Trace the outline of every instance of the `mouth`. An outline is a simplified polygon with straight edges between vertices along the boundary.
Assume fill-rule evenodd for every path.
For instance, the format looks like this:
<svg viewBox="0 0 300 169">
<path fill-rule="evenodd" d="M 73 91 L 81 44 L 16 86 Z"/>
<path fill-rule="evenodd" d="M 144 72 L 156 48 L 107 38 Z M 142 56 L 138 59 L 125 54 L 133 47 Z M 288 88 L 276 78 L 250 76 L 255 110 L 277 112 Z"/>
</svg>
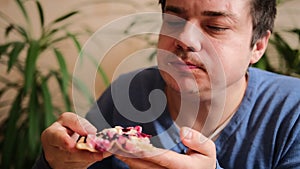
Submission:
<svg viewBox="0 0 300 169">
<path fill-rule="evenodd" d="M 175 60 L 177 61 L 172 61 L 168 62 L 168 65 L 174 66 L 176 68 L 180 70 L 187 71 L 192 70 L 199 69 L 203 71 L 207 72 L 205 66 L 202 64 L 195 64 L 189 61 L 179 60 Z"/>
<path fill-rule="evenodd" d="M 172 61 L 167 63 L 169 64 L 167 65 L 171 65 L 180 70 L 185 71 L 195 70 L 199 69 L 205 72 L 207 72 L 205 66 L 201 64 L 197 65 L 192 63 L 188 61 Z"/>
</svg>

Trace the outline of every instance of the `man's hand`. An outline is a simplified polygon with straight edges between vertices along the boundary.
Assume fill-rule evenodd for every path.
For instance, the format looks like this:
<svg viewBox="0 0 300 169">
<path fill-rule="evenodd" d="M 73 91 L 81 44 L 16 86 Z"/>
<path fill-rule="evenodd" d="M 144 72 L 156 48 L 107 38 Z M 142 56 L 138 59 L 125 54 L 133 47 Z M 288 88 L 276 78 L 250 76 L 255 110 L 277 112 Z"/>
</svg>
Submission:
<svg viewBox="0 0 300 169">
<path fill-rule="evenodd" d="M 63 113 L 58 120 L 45 130 L 42 134 L 41 139 L 46 160 L 52 168 L 57 169 L 59 168 L 64 169 L 86 168 L 93 163 L 100 160 L 104 158 L 102 153 L 93 153 L 76 149 L 76 142 L 79 135 L 95 134 L 97 129 L 93 126 L 85 119 L 80 117 L 73 113 Z"/>
<path fill-rule="evenodd" d="M 190 150 L 185 154 L 179 154 L 175 152 L 168 150 L 157 149 L 152 157 L 150 156 L 142 158 L 129 158 L 121 156 L 116 156 L 120 159 L 129 165 L 131 169 L 140 168 L 138 169 L 149 168 L 153 168 L 162 169 L 166 168 L 171 169 L 216 169 L 216 151 L 214 142 L 208 139 L 200 133 L 195 130 L 189 128 L 183 127 L 180 133 L 183 144 L 187 146 Z"/>
</svg>

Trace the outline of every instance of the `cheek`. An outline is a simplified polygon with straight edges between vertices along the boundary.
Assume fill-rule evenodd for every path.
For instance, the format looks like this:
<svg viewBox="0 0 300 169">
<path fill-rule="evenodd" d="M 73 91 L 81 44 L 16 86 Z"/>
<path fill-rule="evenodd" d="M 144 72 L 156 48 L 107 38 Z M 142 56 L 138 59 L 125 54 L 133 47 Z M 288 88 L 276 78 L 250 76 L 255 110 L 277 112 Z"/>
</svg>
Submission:
<svg viewBox="0 0 300 169">
<path fill-rule="evenodd" d="M 166 50 L 170 50 L 170 48 L 174 42 L 172 41 L 175 41 L 171 38 L 165 35 L 159 35 L 158 43 L 157 45 L 159 49 Z"/>
<path fill-rule="evenodd" d="M 173 52 L 174 52 L 175 49 L 174 44 L 174 39 L 171 38 L 167 36 L 161 35 L 160 34 L 157 46 L 157 61 L 158 65 L 162 65 L 166 66 L 167 58 L 166 56 L 170 55 L 174 55 L 175 56 Z"/>
<path fill-rule="evenodd" d="M 249 48 L 245 48 L 245 45 L 235 44 L 236 45 L 232 45 L 225 47 L 220 48 L 217 52 L 219 53 L 219 57 L 222 63 L 222 64 L 225 74 L 227 82 L 228 83 L 230 84 L 242 78 L 245 74 L 249 66 L 250 62 L 251 52 Z"/>
<path fill-rule="evenodd" d="M 225 44 L 219 44 L 220 48 L 218 49 L 216 49 L 219 55 L 219 56 L 222 60 L 223 64 L 227 67 L 234 67 L 237 69 L 241 67 L 248 67 L 249 63 L 250 63 L 251 53 L 250 48 L 246 45 L 241 43 L 244 43 L 242 42 L 232 41 Z"/>
</svg>

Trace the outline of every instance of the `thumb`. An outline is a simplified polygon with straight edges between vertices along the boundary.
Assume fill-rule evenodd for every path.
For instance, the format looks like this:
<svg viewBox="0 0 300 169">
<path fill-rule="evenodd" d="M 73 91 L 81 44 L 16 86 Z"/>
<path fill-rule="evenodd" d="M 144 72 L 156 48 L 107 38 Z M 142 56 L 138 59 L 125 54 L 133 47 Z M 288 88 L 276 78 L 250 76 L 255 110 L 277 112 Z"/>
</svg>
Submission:
<svg viewBox="0 0 300 169">
<path fill-rule="evenodd" d="M 70 133 L 68 134 L 73 134 L 73 132 L 78 133 L 80 135 L 92 134 L 96 133 L 97 129 L 90 123 L 85 119 L 79 116 L 74 113 L 68 112 L 66 112 L 62 114 L 57 121 L 59 123 L 63 126 L 72 131 L 72 133 Z"/>
<path fill-rule="evenodd" d="M 192 150 L 207 156 L 211 157 L 215 157 L 216 155 L 216 151 L 214 142 L 206 137 L 204 135 L 197 131 L 187 127 L 182 127 L 180 131 L 180 136 L 183 143 L 186 146 Z"/>
</svg>

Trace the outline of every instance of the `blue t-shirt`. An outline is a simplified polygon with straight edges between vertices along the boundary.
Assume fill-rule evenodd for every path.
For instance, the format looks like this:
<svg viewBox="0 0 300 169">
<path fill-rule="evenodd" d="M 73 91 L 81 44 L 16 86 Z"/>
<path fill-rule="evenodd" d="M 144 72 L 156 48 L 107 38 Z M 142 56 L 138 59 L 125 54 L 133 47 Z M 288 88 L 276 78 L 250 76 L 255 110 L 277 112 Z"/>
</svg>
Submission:
<svg viewBox="0 0 300 169">
<path fill-rule="evenodd" d="M 248 86 L 244 97 L 237 111 L 220 134 L 215 142 L 217 154 L 217 168 L 234 169 L 291 169 L 300 168 L 300 80 L 295 78 L 276 74 L 264 71 L 254 68 L 249 68 L 248 73 Z M 155 146 L 172 150 L 184 154 L 187 149 L 180 141 L 178 128 L 174 124 L 169 114 L 167 107 L 165 98 L 157 92 L 150 96 L 152 91 L 163 91 L 165 87 L 165 83 L 161 77 L 157 68 L 153 67 L 145 70 L 123 75 L 117 80 L 105 91 L 96 104 L 87 115 L 87 119 L 100 130 L 104 128 L 120 125 L 124 127 L 138 125 L 142 126 L 144 132 L 153 136 L 151 141 Z M 89 168 L 106 168 L 117 169 L 128 168 L 123 162 L 112 156 L 94 164 Z M 148 118 L 143 118 L 139 114 L 146 115 Z M 159 105 L 156 110 L 153 105 Z M 146 119 L 156 119 L 151 121 Z M 158 112 L 162 112 L 159 114 L 154 114 Z"/>
<path fill-rule="evenodd" d="M 218 163 L 223 168 L 263 169 L 272 168 L 300 168 L 300 80 L 298 79 L 272 73 L 253 68 L 249 68 L 249 78 L 247 90 L 240 106 L 228 124 L 221 133 L 215 142 L 216 146 Z M 179 153 L 186 153 L 186 147 L 180 142 L 178 129 L 173 124 L 173 122 L 166 107 L 162 114 L 156 120 L 146 123 L 137 123 L 127 119 L 134 109 L 125 107 L 129 102 L 122 106 L 122 99 L 119 98 L 129 93 L 130 104 L 137 109 L 137 113 L 146 111 L 152 106 L 149 102 L 149 95 L 152 90 L 157 89 L 164 90 L 165 84 L 156 68 L 151 68 L 139 72 L 135 72 L 128 75 L 121 76 L 103 95 L 98 102 L 101 113 L 101 119 L 99 119 L 100 113 L 96 113 L 95 109 L 88 113 L 87 119 L 100 129 L 106 127 L 118 125 L 127 126 L 140 125 L 144 127 L 144 132 L 156 136 L 151 141 L 155 146 L 174 150 Z M 103 163 L 111 165 L 110 168 L 126 168 L 123 163 L 112 157 L 91 167 L 92 168 Z M 109 124 L 104 125 L 98 121 L 104 121 Z M 165 99 L 158 99 L 157 102 L 163 102 Z M 116 106 L 113 102 L 118 102 Z"/>
</svg>

